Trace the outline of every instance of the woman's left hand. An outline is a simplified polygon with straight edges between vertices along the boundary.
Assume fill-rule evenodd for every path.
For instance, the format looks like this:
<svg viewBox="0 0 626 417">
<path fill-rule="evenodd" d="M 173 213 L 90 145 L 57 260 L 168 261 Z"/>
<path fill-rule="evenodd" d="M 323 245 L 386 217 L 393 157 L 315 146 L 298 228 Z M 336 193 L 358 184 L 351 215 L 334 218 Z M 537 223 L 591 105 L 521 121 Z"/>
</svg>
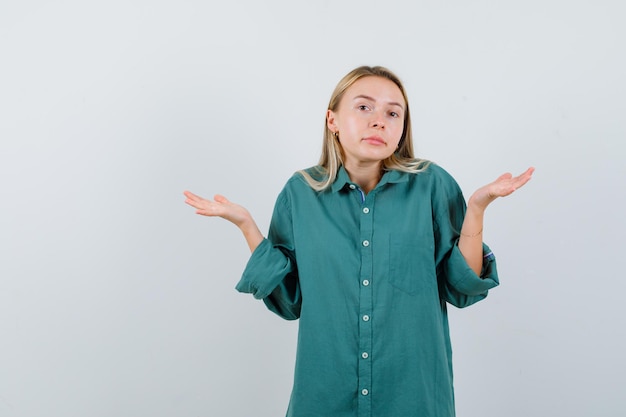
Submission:
<svg viewBox="0 0 626 417">
<path fill-rule="evenodd" d="M 534 167 L 530 167 L 525 172 L 518 176 L 513 177 L 511 173 L 506 173 L 500 176 L 495 181 L 480 188 L 471 196 L 468 202 L 468 206 L 472 206 L 480 210 L 485 210 L 489 204 L 499 197 L 504 197 L 509 195 L 527 183 L 531 178 L 534 171 Z"/>
</svg>

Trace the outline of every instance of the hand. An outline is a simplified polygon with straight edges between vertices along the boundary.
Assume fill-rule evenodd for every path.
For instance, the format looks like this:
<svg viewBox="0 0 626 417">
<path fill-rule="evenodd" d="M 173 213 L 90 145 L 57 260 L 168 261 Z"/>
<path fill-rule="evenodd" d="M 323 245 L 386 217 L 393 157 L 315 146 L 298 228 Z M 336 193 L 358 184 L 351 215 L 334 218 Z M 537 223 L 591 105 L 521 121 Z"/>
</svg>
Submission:
<svg viewBox="0 0 626 417">
<path fill-rule="evenodd" d="M 252 253 L 264 239 L 255 222 L 248 210 L 241 206 L 231 202 L 225 197 L 221 195 L 214 195 L 214 201 L 205 199 L 186 190 L 184 194 L 186 197 L 185 203 L 197 209 L 195 213 L 206 216 L 215 216 L 223 218 L 233 223 L 240 228 Z"/>
<path fill-rule="evenodd" d="M 470 198 L 468 205 L 483 210 L 485 210 L 487 206 L 497 198 L 508 196 L 528 182 L 531 178 L 534 171 L 532 166 L 519 176 L 514 177 L 509 173 L 505 173 L 493 182 L 478 189 Z"/>
<path fill-rule="evenodd" d="M 215 216 L 223 218 L 231 222 L 241 228 L 243 224 L 252 220 L 250 213 L 243 207 L 237 204 L 231 202 L 225 197 L 221 195 L 214 195 L 214 201 L 205 199 L 186 190 L 184 194 L 186 197 L 185 203 L 197 209 L 196 213 L 201 215 L 213 217 Z"/>
</svg>

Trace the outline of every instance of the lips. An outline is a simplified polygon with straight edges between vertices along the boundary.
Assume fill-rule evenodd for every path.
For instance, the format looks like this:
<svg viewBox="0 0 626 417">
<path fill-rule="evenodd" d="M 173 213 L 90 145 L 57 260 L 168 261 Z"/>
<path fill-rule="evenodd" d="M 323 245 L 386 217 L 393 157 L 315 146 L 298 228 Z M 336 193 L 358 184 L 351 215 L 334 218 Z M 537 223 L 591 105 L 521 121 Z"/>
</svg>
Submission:
<svg viewBox="0 0 626 417">
<path fill-rule="evenodd" d="M 374 145 L 386 145 L 386 141 L 380 137 L 378 136 L 371 136 L 361 139 L 364 141 Z"/>
</svg>

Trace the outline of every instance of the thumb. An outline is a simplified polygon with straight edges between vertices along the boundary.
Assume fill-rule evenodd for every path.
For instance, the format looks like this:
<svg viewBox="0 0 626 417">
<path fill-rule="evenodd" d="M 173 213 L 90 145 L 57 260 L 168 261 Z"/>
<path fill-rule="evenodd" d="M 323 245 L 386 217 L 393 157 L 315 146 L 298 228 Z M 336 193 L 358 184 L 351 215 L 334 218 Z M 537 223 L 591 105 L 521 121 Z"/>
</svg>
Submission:
<svg viewBox="0 0 626 417">
<path fill-rule="evenodd" d="M 513 178 L 511 173 L 504 173 L 506 174 L 502 174 L 496 181 L 504 180 Z"/>
<path fill-rule="evenodd" d="M 217 202 L 225 204 L 230 203 L 228 199 L 222 195 L 218 194 L 217 193 L 214 197 L 214 200 Z"/>
</svg>

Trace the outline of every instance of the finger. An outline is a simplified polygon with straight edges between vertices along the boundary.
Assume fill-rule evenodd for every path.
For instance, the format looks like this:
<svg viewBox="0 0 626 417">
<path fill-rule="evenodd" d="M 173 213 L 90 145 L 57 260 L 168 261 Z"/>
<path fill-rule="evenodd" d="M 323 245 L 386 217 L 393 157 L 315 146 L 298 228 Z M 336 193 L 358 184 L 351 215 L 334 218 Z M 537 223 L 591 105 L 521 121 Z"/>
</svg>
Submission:
<svg viewBox="0 0 626 417">
<path fill-rule="evenodd" d="M 196 195 L 191 192 L 186 190 L 182 193 L 188 198 L 193 198 L 197 199 L 200 198 L 200 197 Z"/>
<path fill-rule="evenodd" d="M 198 208 L 200 209 L 196 210 L 196 214 L 212 217 L 213 216 L 219 216 L 220 214 L 215 212 L 215 210 L 213 210 L 210 208 Z"/>
<path fill-rule="evenodd" d="M 531 178 L 532 177 L 520 177 L 522 178 L 518 178 L 515 182 L 515 187 L 518 188 L 519 188 L 526 184 Z"/>
<path fill-rule="evenodd" d="M 196 213 L 201 215 L 208 216 L 220 216 L 224 213 L 223 212 L 220 208 L 220 207 L 213 203 L 209 202 L 206 203 L 208 204 L 195 206 L 197 209 Z"/>
<path fill-rule="evenodd" d="M 187 198 L 186 202 L 194 202 L 195 204 L 199 204 L 204 201 L 207 201 L 201 197 L 194 194 L 190 192 L 187 191 L 183 193 Z"/>
<path fill-rule="evenodd" d="M 227 198 L 222 195 L 218 194 L 217 194 L 214 196 L 214 200 L 217 202 L 224 204 L 230 203 L 230 202 Z"/>
<path fill-rule="evenodd" d="M 199 208 L 200 204 L 205 200 L 200 197 L 199 197 L 192 194 L 185 197 L 187 197 L 185 201 L 185 203 L 193 206 L 197 208 Z"/>
<path fill-rule="evenodd" d="M 526 184 L 532 177 L 533 171 L 534 173 L 534 168 L 529 168 L 529 169 L 519 176 L 515 178 L 515 182 L 516 188 L 518 188 Z"/>
<path fill-rule="evenodd" d="M 193 200 L 188 199 L 184 201 L 186 202 L 185 203 L 199 210 L 200 210 L 204 209 L 204 205 L 201 202 Z"/>
<path fill-rule="evenodd" d="M 530 179 L 535 170 L 534 167 L 530 167 L 524 172 L 517 177 L 520 178 L 526 178 Z"/>
<path fill-rule="evenodd" d="M 507 172 L 507 173 L 502 174 L 501 176 L 497 178 L 496 182 L 504 180 L 507 180 L 512 178 L 512 174 Z"/>
</svg>

